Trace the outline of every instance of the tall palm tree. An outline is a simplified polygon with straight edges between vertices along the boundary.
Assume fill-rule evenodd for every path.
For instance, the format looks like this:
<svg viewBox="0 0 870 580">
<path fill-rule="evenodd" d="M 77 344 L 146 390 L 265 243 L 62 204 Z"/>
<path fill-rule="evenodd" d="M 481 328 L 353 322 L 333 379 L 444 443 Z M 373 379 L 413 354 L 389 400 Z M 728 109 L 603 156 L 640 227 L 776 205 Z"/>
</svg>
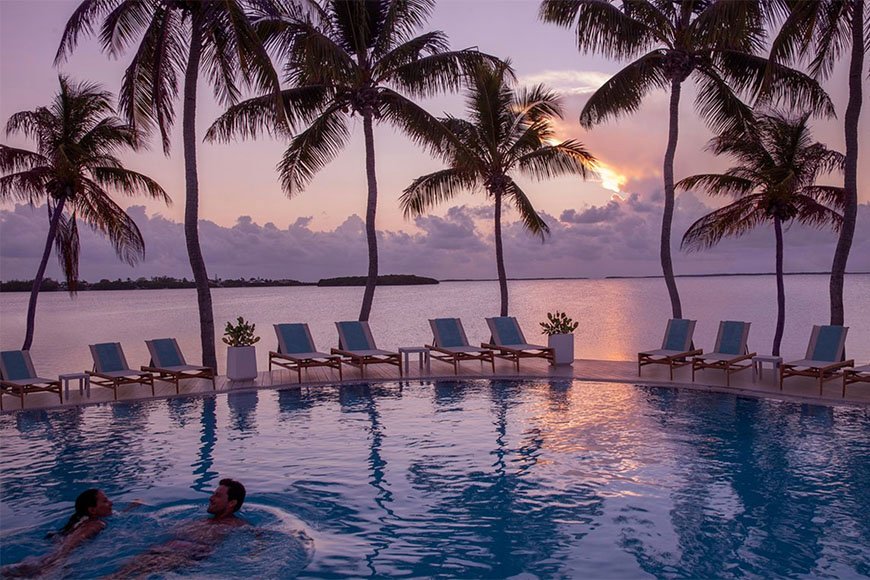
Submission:
<svg viewBox="0 0 870 580">
<path fill-rule="evenodd" d="M 817 78 L 827 78 L 844 52 L 849 51 L 849 96 L 844 117 L 845 151 L 844 184 L 847 202 L 844 209 L 843 222 L 833 259 L 830 283 L 831 325 L 843 325 L 845 318 L 843 299 L 844 276 L 856 228 L 858 199 L 858 127 L 863 98 L 864 56 L 870 41 L 870 31 L 867 27 L 867 6 L 863 0 L 778 0 L 778 4 L 785 12 L 785 18 L 779 33 L 772 45 L 770 59 L 775 62 L 800 60 L 802 56 L 810 55 L 810 73 Z"/>
<path fill-rule="evenodd" d="M 133 126 L 149 130 L 156 126 L 160 131 L 164 151 L 168 156 L 170 148 L 170 132 L 175 120 L 175 102 L 178 97 L 179 77 L 183 78 L 182 128 L 186 189 L 184 227 L 188 255 L 196 285 L 200 320 L 203 365 L 216 369 L 213 311 L 207 271 L 201 251 L 198 228 L 199 191 L 196 152 L 196 129 L 197 84 L 201 70 L 213 88 L 216 99 L 225 105 L 237 102 L 240 94 L 237 83 L 239 79 L 260 89 L 278 92 L 279 83 L 269 57 L 252 27 L 246 8 L 266 13 L 272 10 L 269 0 L 84 0 L 70 18 L 63 33 L 56 59 L 59 63 L 74 49 L 81 33 L 91 34 L 96 23 L 102 20 L 100 39 L 104 51 L 116 58 L 139 39 L 135 55 L 125 73 L 119 98 L 120 109 Z"/>
<path fill-rule="evenodd" d="M 675 319 L 682 317 L 681 303 L 674 276 L 670 244 L 674 205 L 674 161 L 678 137 L 679 106 L 682 84 L 690 78 L 699 85 L 695 106 L 716 133 L 744 125 L 751 117 L 751 109 L 737 96 L 741 93 L 758 95 L 765 78 L 766 60 L 757 54 L 764 42 L 764 3 L 741 0 L 543 0 L 540 12 L 542 20 L 566 27 L 574 25 L 580 52 L 597 52 L 609 58 L 636 59 L 618 72 L 589 98 L 580 116 L 580 123 L 586 127 L 638 110 L 644 96 L 655 89 L 669 89 L 669 135 L 663 165 L 665 199 L 660 240 L 660 259 Z M 786 67 L 775 64 L 768 73 L 775 79 L 765 99 L 784 100 L 792 107 L 833 114 L 832 106 L 827 96 L 811 78 Z"/>
<path fill-rule="evenodd" d="M 279 18 L 264 18 L 260 24 L 261 35 L 286 63 L 285 71 L 288 88 L 282 93 L 287 121 L 294 124 L 307 123 L 307 128 L 293 136 L 278 167 L 284 189 L 290 198 L 301 192 L 316 173 L 337 155 L 350 136 L 349 122 L 356 114 L 362 118 L 365 143 L 367 186 L 366 233 L 369 257 L 368 274 L 359 319 L 369 320 L 378 272 L 378 255 L 375 223 L 378 193 L 375 165 L 374 123 L 385 121 L 398 127 L 419 143 L 437 128 L 435 119 L 411 100 L 461 88 L 466 74 L 479 62 L 495 60 L 474 50 L 449 51 L 446 35 L 439 31 L 412 36 L 426 22 L 435 0 L 324 0 L 322 4 L 310 3 L 306 13 L 287 11 Z M 227 140 L 234 135 L 251 138 L 262 131 L 273 131 L 276 125 L 274 104 L 268 96 L 247 101 L 229 109 L 209 130 L 208 139 Z"/>
<path fill-rule="evenodd" d="M 134 266 L 144 255 L 144 241 L 133 219 L 110 198 L 110 191 L 128 195 L 142 194 L 170 203 L 168 195 L 157 183 L 142 174 L 126 169 L 115 155 L 127 149 L 137 151 L 143 148 L 139 133 L 114 115 L 111 103 L 112 95 L 94 84 L 74 84 L 61 75 L 59 91 L 49 106 L 16 113 L 7 121 L 6 134 L 20 133 L 36 141 L 37 149 L 33 151 L 0 145 L 0 201 L 17 200 L 33 204 L 47 202 L 50 225 L 43 254 L 33 282 L 27 313 L 26 333 L 22 349 L 29 350 L 33 339 L 37 299 L 51 251 L 54 245 L 71 293 L 76 291 L 80 250 L 78 228 L 79 221 L 106 235 L 120 259 Z"/>
<path fill-rule="evenodd" d="M 502 237 L 502 203 L 507 202 L 515 206 L 526 230 L 543 238 L 549 233 L 549 227 L 534 208 L 529 198 L 511 176 L 518 172 L 539 180 L 574 173 L 585 178 L 594 170 L 595 160 L 578 141 L 568 140 L 554 144 L 553 120 L 562 118 L 562 109 L 557 94 L 541 85 L 515 92 L 507 63 L 497 67 L 478 67 L 466 98 L 469 120 L 447 117 L 440 120 L 446 131 L 433 147 L 450 167 L 418 178 L 402 193 L 401 204 L 406 217 L 420 215 L 435 205 L 449 200 L 463 190 L 483 190 L 494 203 L 494 234 L 501 303 L 501 316 L 508 316 L 508 294 Z"/>
<path fill-rule="evenodd" d="M 682 247 L 691 250 L 698 250 L 714 246 L 724 237 L 740 236 L 763 223 L 773 222 L 776 242 L 776 273 L 778 314 L 772 353 L 779 356 L 785 317 L 785 303 L 783 273 L 783 226 L 794 220 L 800 223 L 818 227 L 829 225 L 839 230 L 843 217 L 832 208 L 843 209 L 846 200 L 844 188 L 815 184 L 820 174 L 843 170 L 844 156 L 812 140 L 807 113 L 794 120 L 778 114 L 758 116 L 755 122 L 742 130 L 731 131 L 711 140 L 708 149 L 718 155 L 725 154 L 732 156 L 739 163 L 722 174 L 695 175 L 682 180 L 676 185 L 683 189 L 701 188 L 711 195 L 725 195 L 735 197 L 735 201 L 697 220 L 683 236 Z"/>
</svg>

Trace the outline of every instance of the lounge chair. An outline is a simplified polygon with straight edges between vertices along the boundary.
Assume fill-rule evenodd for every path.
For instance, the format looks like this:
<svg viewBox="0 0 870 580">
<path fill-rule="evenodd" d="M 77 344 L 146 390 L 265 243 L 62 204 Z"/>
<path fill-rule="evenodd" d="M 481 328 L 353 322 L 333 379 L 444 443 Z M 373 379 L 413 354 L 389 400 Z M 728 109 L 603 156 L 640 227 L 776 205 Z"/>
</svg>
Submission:
<svg viewBox="0 0 870 580">
<path fill-rule="evenodd" d="M 544 346 L 531 344 L 527 342 L 521 329 L 515 317 L 494 317 L 485 319 L 491 331 L 491 343 L 481 343 L 481 348 L 493 350 L 494 356 L 515 362 L 517 372 L 519 372 L 520 358 L 543 358 L 553 364 L 555 357 L 554 349 Z"/>
<path fill-rule="evenodd" d="M 824 326 L 814 325 L 805 358 L 780 365 L 780 387 L 782 391 L 784 379 L 791 376 L 806 376 L 818 379 L 820 396 L 822 395 L 824 382 L 840 377 L 842 374 L 839 369 L 855 365 L 853 360 L 842 361 L 848 327 L 828 325 Z"/>
<path fill-rule="evenodd" d="M 638 353 L 638 376 L 640 376 L 642 367 L 651 364 L 666 364 L 669 368 L 670 380 L 673 380 L 673 372 L 675 368 L 692 364 L 690 357 L 703 354 L 703 349 L 692 349 L 692 339 L 696 321 L 685 319 L 672 319 L 668 321 L 661 349 L 646 351 Z"/>
<path fill-rule="evenodd" d="M 128 365 L 120 343 L 102 343 L 89 346 L 94 363 L 94 370 L 86 373 L 90 376 L 90 384 L 113 389 L 114 400 L 117 400 L 117 390 L 119 386 L 134 384 L 150 385 L 153 397 L 155 394 L 153 377 L 149 372 L 132 370 Z"/>
<path fill-rule="evenodd" d="M 458 375 L 459 362 L 467 360 L 478 360 L 482 362 L 489 362 L 492 366 L 493 374 L 495 371 L 494 354 L 492 350 L 470 346 L 460 319 L 456 318 L 443 318 L 439 319 L 430 319 L 429 321 L 433 334 L 433 343 L 425 346 L 435 352 L 430 355 L 435 359 L 452 364 L 454 368 L 454 373 Z"/>
<path fill-rule="evenodd" d="M 752 359 L 757 353 L 748 353 L 747 341 L 751 322 L 721 321 L 719 327 L 715 346 L 713 352 L 694 357 L 692 363 L 692 379 L 694 383 L 696 370 L 705 369 L 718 369 L 725 371 L 726 381 L 726 386 L 730 386 L 730 377 L 733 373 L 752 368 Z"/>
<path fill-rule="evenodd" d="M 180 380 L 191 378 L 203 378 L 211 381 L 214 389 L 216 389 L 214 369 L 204 366 L 188 365 L 177 343 L 176 339 L 172 338 L 145 340 L 151 357 L 150 365 L 142 366 L 140 370 L 153 374 L 153 379 L 174 383 L 178 395 L 180 391 Z"/>
<path fill-rule="evenodd" d="M 2 399 L 4 393 L 19 397 L 23 409 L 25 394 L 31 392 L 58 392 L 61 405 L 63 401 L 60 381 L 38 377 L 35 371 L 29 351 L 25 350 L 7 351 L 0 352 L 0 410 L 3 410 Z"/>
<path fill-rule="evenodd" d="M 294 323 L 290 324 L 275 324 L 274 328 L 278 339 L 278 352 L 269 352 L 269 371 L 271 372 L 273 365 L 292 370 L 296 370 L 298 377 L 298 383 L 302 382 L 301 374 L 303 368 L 320 367 L 330 367 L 338 370 L 340 381 L 342 377 L 341 357 L 317 351 L 312 338 L 308 325 L 303 323 Z"/>
<path fill-rule="evenodd" d="M 855 383 L 864 382 L 870 383 L 870 364 L 852 368 L 847 368 L 843 370 L 843 396 L 845 399 L 846 389 L 847 385 Z"/>
<path fill-rule="evenodd" d="M 398 367 L 400 377 L 404 376 L 399 353 L 378 349 L 373 338 L 368 322 L 352 321 L 335 322 L 339 336 L 339 348 L 331 348 L 331 353 L 340 355 L 346 358 L 341 362 L 360 368 L 361 376 L 365 379 L 366 367 L 373 364 L 390 364 Z"/>
</svg>

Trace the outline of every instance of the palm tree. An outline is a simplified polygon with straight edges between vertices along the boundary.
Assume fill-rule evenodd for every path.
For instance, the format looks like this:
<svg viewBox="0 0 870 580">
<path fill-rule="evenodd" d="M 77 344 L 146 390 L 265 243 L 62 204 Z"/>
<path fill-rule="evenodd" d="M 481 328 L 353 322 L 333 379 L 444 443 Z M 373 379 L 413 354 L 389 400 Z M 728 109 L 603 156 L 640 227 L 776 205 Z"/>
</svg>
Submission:
<svg viewBox="0 0 870 580">
<path fill-rule="evenodd" d="M 725 195 L 735 197 L 735 201 L 697 220 L 683 236 L 682 247 L 691 250 L 698 250 L 714 246 L 724 237 L 739 237 L 762 223 L 773 222 L 776 242 L 776 271 L 778 315 L 772 353 L 779 356 L 785 316 L 785 303 L 783 273 L 783 226 L 794 220 L 803 224 L 819 227 L 829 225 L 838 230 L 842 223 L 842 216 L 829 206 L 841 209 L 845 204 L 845 188 L 815 184 L 819 174 L 843 169 L 844 156 L 812 140 L 807 113 L 794 120 L 778 114 L 758 116 L 756 121 L 745 129 L 729 132 L 711 140 L 708 149 L 717 155 L 727 154 L 735 158 L 739 164 L 720 174 L 695 175 L 682 180 L 676 185 L 683 189 L 701 188 L 711 195 Z"/>
<path fill-rule="evenodd" d="M 611 59 L 636 59 L 618 72 L 589 98 L 580 116 L 580 123 L 586 127 L 638 110 L 644 96 L 656 88 L 670 90 L 668 141 L 663 166 L 665 200 L 660 241 L 660 259 L 675 319 L 683 316 L 673 270 L 670 242 L 674 207 L 674 160 L 678 137 L 679 106 L 682 84 L 691 77 L 699 86 L 695 107 L 715 132 L 741 127 L 751 119 L 751 109 L 737 97 L 742 92 L 758 95 L 765 79 L 767 61 L 757 54 L 764 41 L 764 3 L 740 0 L 615 0 L 544 0 L 539 14 L 544 21 L 567 27 L 574 25 L 580 52 L 598 52 Z M 785 100 L 790 107 L 833 114 L 832 104 L 817 83 L 799 72 L 780 65 L 773 65 L 768 73 L 774 80 L 764 98 L 774 100 Z"/>
<path fill-rule="evenodd" d="M 369 257 L 368 274 L 359 319 L 364 321 L 369 319 L 378 273 L 378 257 L 375 219 L 378 193 L 375 166 L 374 123 L 385 121 L 399 127 L 414 140 L 421 143 L 439 126 L 430 115 L 410 100 L 460 88 L 465 76 L 478 62 L 495 60 L 472 49 L 449 52 L 446 35 L 439 31 L 412 36 L 426 22 L 435 0 L 324 0 L 321 6 L 312 2 L 306 15 L 287 11 L 279 18 L 264 18 L 259 26 L 268 46 L 286 60 L 286 81 L 290 88 L 282 92 L 287 122 L 308 124 L 307 128 L 293 136 L 278 167 L 283 187 L 290 198 L 301 192 L 316 173 L 337 155 L 350 136 L 349 122 L 356 114 L 362 118 L 365 143 L 367 186 L 366 233 Z M 231 108 L 209 129 L 207 139 L 228 140 L 235 134 L 246 137 L 278 129 L 273 101 L 267 96 L 247 101 Z"/>
<path fill-rule="evenodd" d="M 556 94 L 541 85 L 517 91 L 512 88 L 512 77 L 506 64 L 495 67 L 479 67 L 472 79 L 472 84 L 466 98 L 469 121 L 448 116 L 440 120 L 446 131 L 433 147 L 450 167 L 418 178 L 402 193 L 401 204 L 406 217 L 420 215 L 435 205 L 450 200 L 462 190 L 483 190 L 494 203 L 494 234 L 501 303 L 501 316 L 508 316 L 508 294 L 502 237 L 502 203 L 507 202 L 515 206 L 525 228 L 542 239 L 549 233 L 549 227 L 534 208 L 528 196 L 512 178 L 513 173 L 522 173 L 539 180 L 570 174 L 578 174 L 584 178 L 594 171 L 595 160 L 578 141 L 569 140 L 554 144 L 553 120 L 562 118 L 561 105 Z"/>
<path fill-rule="evenodd" d="M 186 190 L 184 225 L 188 255 L 196 285 L 200 320 L 203 365 L 216 369 L 213 311 L 207 271 L 201 251 L 198 228 L 199 191 L 196 152 L 196 129 L 197 84 L 201 70 L 213 87 L 216 99 L 224 105 L 237 102 L 240 94 L 237 82 L 238 78 L 263 90 L 278 91 L 279 83 L 268 55 L 257 36 L 245 11 L 247 7 L 268 13 L 271 3 L 267 0 L 84 0 L 70 18 L 64 30 L 55 63 L 62 61 L 75 47 L 81 33 L 90 34 L 98 21 L 102 20 L 100 38 L 104 51 L 115 58 L 140 39 L 136 53 L 125 73 L 119 98 L 119 108 L 133 126 L 149 130 L 156 126 L 161 134 L 164 152 L 168 155 L 170 148 L 169 135 L 175 119 L 175 102 L 178 96 L 179 77 L 183 77 L 183 100 L 182 127 Z"/>
<path fill-rule="evenodd" d="M 845 146 L 844 186 L 846 193 L 843 222 L 833 259 L 830 284 L 831 325 L 843 325 L 845 318 L 843 299 L 844 276 L 856 228 L 858 199 L 858 129 L 863 96 L 862 78 L 866 46 L 870 41 L 866 27 L 867 18 L 864 0 L 778 0 L 779 7 L 784 9 L 786 16 L 780 31 L 772 46 L 770 58 L 774 62 L 799 60 L 803 55 L 811 55 L 810 72 L 814 77 L 825 78 L 831 74 L 834 65 L 848 48 L 850 54 L 849 73 L 849 95 L 844 118 Z"/>
<path fill-rule="evenodd" d="M 71 293 L 75 293 L 78 279 L 79 247 L 78 220 L 107 236 L 120 259 L 134 266 L 144 255 L 144 241 L 133 219 L 111 199 L 109 191 L 130 195 L 142 194 L 170 203 L 168 195 L 156 182 L 141 174 L 125 168 L 115 155 L 126 149 L 137 151 L 143 148 L 139 133 L 116 116 L 111 105 L 112 95 L 93 84 L 74 84 L 61 75 L 59 92 L 49 106 L 16 113 L 7 121 L 6 134 L 20 133 L 37 141 L 37 151 L 32 151 L 0 145 L 0 201 L 17 200 L 35 204 L 47 201 L 50 225 L 43 254 L 33 284 L 27 312 L 26 333 L 22 349 L 29 350 L 33 339 L 37 299 L 51 251 L 54 244 Z"/>
</svg>

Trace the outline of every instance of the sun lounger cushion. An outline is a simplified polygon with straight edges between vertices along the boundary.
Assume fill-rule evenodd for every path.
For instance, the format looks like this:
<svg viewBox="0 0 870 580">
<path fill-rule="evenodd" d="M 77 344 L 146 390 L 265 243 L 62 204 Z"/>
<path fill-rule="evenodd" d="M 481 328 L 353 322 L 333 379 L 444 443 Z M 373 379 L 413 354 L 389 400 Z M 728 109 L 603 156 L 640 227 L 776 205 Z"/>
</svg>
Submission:
<svg viewBox="0 0 870 580">
<path fill-rule="evenodd" d="M 281 351 L 284 354 L 291 354 L 314 353 L 316 350 L 309 339 L 309 336 L 305 325 L 301 323 L 276 324 L 275 327 L 279 335 Z"/>
<path fill-rule="evenodd" d="M 117 343 L 103 343 L 94 345 L 94 348 L 100 363 L 98 371 L 104 373 L 109 373 L 126 370 Z"/>
<path fill-rule="evenodd" d="M 341 345 L 345 350 L 354 351 L 371 350 L 371 346 L 362 324 L 358 322 L 339 322 L 341 332 L 344 338 L 344 344 Z"/>
<path fill-rule="evenodd" d="M 725 321 L 722 325 L 722 332 L 719 345 L 717 352 L 724 354 L 729 354 L 738 356 L 744 354 L 744 331 L 745 325 L 743 322 L 731 321 Z"/>
<path fill-rule="evenodd" d="M 468 346 L 466 342 L 463 338 L 461 330 L 455 319 L 449 318 L 445 319 L 436 319 L 434 322 L 438 331 L 438 346 L 443 348 L 460 347 Z"/>
<path fill-rule="evenodd" d="M 523 345 L 525 342 L 514 317 L 495 317 L 491 319 L 498 335 L 498 344 L 510 346 L 519 345 Z"/>
<path fill-rule="evenodd" d="M 151 361 L 156 365 L 163 368 L 175 367 L 180 366 L 184 366 L 185 362 L 179 352 L 173 339 L 157 339 L 152 341 L 154 352 L 157 360 Z"/>
<path fill-rule="evenodd" d="M 839 326 L 821 326 L 819 330 L 815 346 L 809 359 L 817 361 L 826 361 L 837 362 L 840 356 L 840 345 L 843 333 L 843 328 Z"/>
<path fill-rule="evenodd" d="M 683 352 L 688 348 L 687 344 L 689 341 L 688 339 L 691 321 L 687 319 L 672 319 L 669 326 L 667 336 L 664 344 L 661 350 L 667 350 Z"/>
<path fill-rule="evenodd" d="M 26 359 L 23 351 L 6 351 L 1 353 L 3 368 L 3 373 L 5 380 L 14 381 L 34 378 Z"/>
</svg>

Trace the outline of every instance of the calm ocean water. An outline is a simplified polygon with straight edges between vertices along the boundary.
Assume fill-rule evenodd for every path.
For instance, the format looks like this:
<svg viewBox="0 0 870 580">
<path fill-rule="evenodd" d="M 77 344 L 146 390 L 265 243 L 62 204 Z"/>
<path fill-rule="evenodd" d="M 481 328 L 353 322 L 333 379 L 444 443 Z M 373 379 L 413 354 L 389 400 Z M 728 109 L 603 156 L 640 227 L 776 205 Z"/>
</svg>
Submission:
<svg viewBox="0 0 870 580">
<path fill-rule="evenodd" d="M 199 362 L 200 355 L 195 290 L 82 292 L 74 299 L 63 293 L 46 293 L 39 297 L 36 334 L 31 353 L 38 372 L 44 376 L 86 369 L 92 365 L 87 344 L 120 341 L 132 367 L 149 362 L 145 338 L 176 337 L 189 362 Z M 671 309 L 662 279 L 625 279 L 613 280 L 510 281 L 510 313 L 517 317 L 530 342 L 545 342 L 538 325 L 549 310 L 562 309 L 581 323 L 575 335 L 576 358 L 631 361 L 639 350 L 658 347 Z M 484 317 L 498 315 L 498 284 L 488 282 L 449 282 L 434 286 L 380 287 L 376 293 L 370 324 L 379 347 L 389 349 L 431 341 L 427 318 L 461 317 L 471 344 L 489 339 Z M 225 322 L 241 315 L 256 323 L 259 335 L 258 356 L 261 368 L 266 368 L 268 351 L 278 345 L 271 324 L 285 322 L 308 322 L 317 347 L 324 351 L 338 344 L 334 321 L 356 319 L 363 288 L 257 288 L 217 289 L 212 291 L 218 342 Z M 678 279 L 685 316 L 698 320 L 695 336 L 697 347 L 711 350 L 720 319 L 752 321 L 749 346 L 760 353 L 770 353 L 776 318 L 775 280 L 772 275 Z M 786 359 L 804 358 L 811 326 L 829 322 L 828 276 L 786 276 L 786 329 L 781 352 Z M 870 362 L 870 275 L 850 275 L 846 281 L 847 321 L 850 327 L 846 353 L 859 364 Z M 0 349 L 19 349 L 23 339 L 28 293 L 7 293 L 0 295 Z M 218 343 L 219 372 L 225 372 L 225 348 Z"/>
</svg>

